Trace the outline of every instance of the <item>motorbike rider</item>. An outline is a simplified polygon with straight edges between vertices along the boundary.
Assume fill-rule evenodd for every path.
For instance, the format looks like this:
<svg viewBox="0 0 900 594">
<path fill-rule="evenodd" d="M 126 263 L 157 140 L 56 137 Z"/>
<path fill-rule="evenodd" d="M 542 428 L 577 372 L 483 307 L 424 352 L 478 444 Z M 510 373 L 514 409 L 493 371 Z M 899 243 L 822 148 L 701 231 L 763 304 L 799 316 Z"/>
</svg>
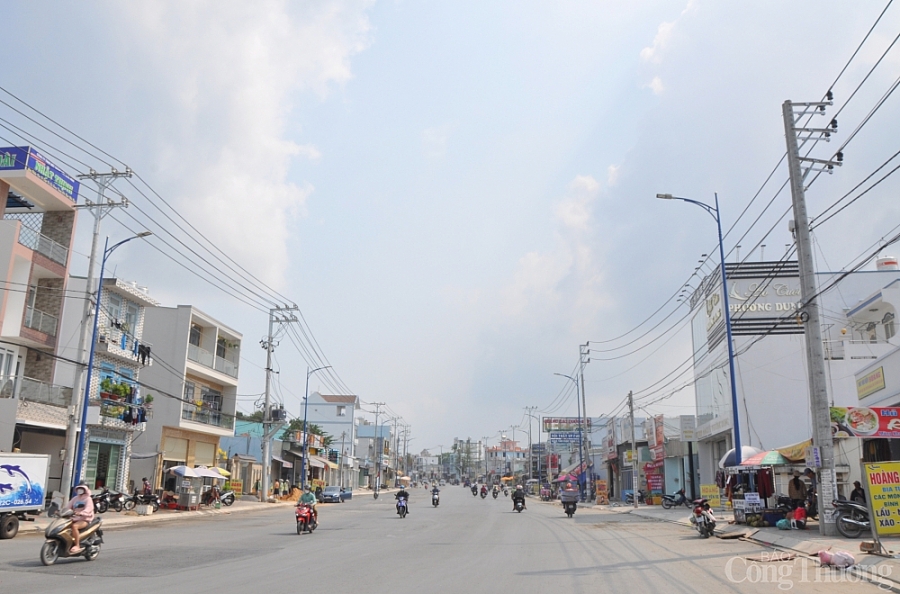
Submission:
<svg viewBox="0 0 900 594">
<path fill-rule="evenodd" d="M 408 492 L 405 487 L 401 486 L 400 490 L 395 494 L 395 499 L 399 500 L 401 497 L 406 499 L 406 510 L 408 514 L 410 511 L 410 496 Z"/>
<path fill-rule="evenodd" d="M 525 493 L 521 485 L 516 485 L 515 490 L 512 495 L 513 511 L 515 511 L 517 502 L 521 501 L 524 510 L 526 508 L 525 503 Z"/>
<path fill-rule="evenodd" d="M 439 493 L 440 491 L 437 484 L 434 484 L 432 489 L 431 491 L 432 495 L 440 494 Z"/>
<path fill-rule="evenodd" d="M 79 484 L 75 489 L 75 496 L 66 504 L 66 508 L 75 512 L 72 518 L 71 530 L 73 537 L 73 545 L 70 550 L 70 554 L 74 555 L 84 551 L 80 544 L 80 530 L 86 528 L 94 518 L 94 507 L 90 491 L 85 484 Z"/>
<path fill-rule="evenodd" d="M 478 491 L 478 489 L 477 484 L 473 483 L 471 486 L 471 488 L 473 495 L 477 495 Z"/>
<path fill-rule="evenodd" d="M 298 505 L 305 504 L 310 506 L 313 512 L 314 517 L 317 524 L 318 522 L 317 499 L 310 485 L 308 485 L 304 493 L 300 497 L 298 501 Z"/>
<path fill-rule="evenodd" d="M 481 490 L 481 494 L 484 496 L 488 495 L 487 494 L 487 487 L 486 485 L 482 485 Z"/>
</svg>

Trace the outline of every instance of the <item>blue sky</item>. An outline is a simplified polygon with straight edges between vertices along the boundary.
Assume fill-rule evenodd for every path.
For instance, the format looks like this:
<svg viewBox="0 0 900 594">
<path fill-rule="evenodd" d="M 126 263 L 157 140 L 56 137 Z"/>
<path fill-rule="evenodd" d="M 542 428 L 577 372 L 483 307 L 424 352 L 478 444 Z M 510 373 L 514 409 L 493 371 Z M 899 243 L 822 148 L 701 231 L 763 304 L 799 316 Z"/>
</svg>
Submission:
<svg viewBox="0 0 900 594">
<path fill-rule="evenodd" d="M 577 361 L 579 343 L 610 339 L 630 330 L 679 290 L 703 254 L 715 248 L 715 225 L 700 209 L 653 199 L 659 191 L 710 201 L 718 191 L 726 228 L 751 204 L 725 245 L 730 250 L 749 227 L 740 257 L 765 236 L 767 258 L 780 257 L 790 237 L 780 216 L 791 202 L 783 192 L 763 211 L 787 173 L 783 166 L 755 202 L 750 202 L 784 151 L 781 102 L 820 100 L 884 6 L 883 2 L 791 2 L 727 3 L 700 0 L 689 2 L 355 2 L 177 3 L 33 2 L 0 6 L 10 48 L 18 49 L 0 72 L 0 85 L 128 164 L 222 249 L 299 304 L 320 345 L 344 382 L 366 402 L 385 401 L 412 426 L 414 449 L 452 443 L 452 437 L 486 437 L 521 421 L 525 405 L 558 414 L 575 414 L 574 400 L 554 400 Z M 174 268 L 146 246 L 133 243 L 114 257 L 117 274 L 149 287 L 164 304 L 192 303 L 244 333 L 241 393 L 261 393 L 265 317 Z M 639 390 L 663 377 L 690 354 L 689 334 L 681 330 L 661 350 L 611 350 L 632 338 L 597 346 L 586 371 L 587 413 L 597 415 L 613 409 L 630 389 Z M 893 178 L 817 232 L 819 268 L 840 268 L 897 223 Z M 816 181 L 809 193 L 810 211 L 817 214 L 896 151 L 896 102 L 892 97 L 847 148 L 845 167 Z M 837 111 L 898 32 L 900 9 L 891 8 L 835 89 Z M 899 49 L 888 56 L 840 116 L 841 133 L 849 134 L 900 71 Z M 287 340 L 277 349 L 281 395 L 292 414 L 299 414 L 305 364 Z M 655 413 L 689 413 L 694 393 L 688 388 L 650 410 Z M 89 222 L 80 220 L 77 252 L 87 253 Z M 149 202 L 124 183 L 118 188 L 153 215 Z M 109 218 L 103 228 L 113 238 L 129 233 Z M 26 121 L 23 126 L 42 141 L 53 137 Z M 1 118 L 21 122 L 7 107 L 0 105 Z M 332 390 L 314 377 L 310 389 Z M 73 267 L 83 270 L 87 258 L 77 255 Z"/>
</svg>

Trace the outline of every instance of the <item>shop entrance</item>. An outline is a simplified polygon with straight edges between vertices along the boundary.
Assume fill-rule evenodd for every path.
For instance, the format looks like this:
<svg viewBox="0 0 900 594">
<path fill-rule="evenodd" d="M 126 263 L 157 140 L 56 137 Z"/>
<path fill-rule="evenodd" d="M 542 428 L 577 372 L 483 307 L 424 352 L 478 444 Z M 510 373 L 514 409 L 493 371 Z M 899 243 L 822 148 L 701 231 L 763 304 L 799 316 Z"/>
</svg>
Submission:
<svg viewBox="0 0 900 594">
<path fill-rule="evenodd" d="M 121 445 L 93 442 L 89 443 L 87 464 L 85 475 L 85 482 L 91 489 L 98 489 L 105 487 L 116 489 L 119 476 L 119 466 L 122 449 Z"/>
</svg>

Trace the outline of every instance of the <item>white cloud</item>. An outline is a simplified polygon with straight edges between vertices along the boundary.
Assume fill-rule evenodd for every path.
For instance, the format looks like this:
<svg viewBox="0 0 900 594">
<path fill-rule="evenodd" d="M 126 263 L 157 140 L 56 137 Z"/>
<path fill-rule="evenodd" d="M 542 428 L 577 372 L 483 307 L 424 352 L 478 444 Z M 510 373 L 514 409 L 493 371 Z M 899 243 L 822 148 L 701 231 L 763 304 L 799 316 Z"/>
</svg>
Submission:
<svg viewBox="0 0 900 594">
<path fill-rule="evenodd" d="M 435 159 L 445 156 L 448 141 L 450 136 L 451 128 L 450 123 L 439 126 L 425 129 L 422 134 L 422 146 L 423 154 L 428 158 Z"/>
<path fill-rule="evenodd" d="M 579 320 L 583 323 L 592 318 L 608 301 L 602 290 L 602 276 L 597 265 L 593 239 L 593 205 L 599 196 L 600 184 L 591 175 L 574 177 L 565 196 L 556 207 L 554 218 L 558 225 L 556 232 L 556 246 L 545 253 L 529 252 L 519 260 L 516 271 L 503 296 L 503 313 L 508 317 L 522 319 L 546 319 L 549 310 L 557 310 L 552 314 Z"/>
<path fill-rule="evenodd" d="M 620 166 L 614 165 L 609 165 L 607 172 L 607 186 L 613 186 L 617 183 L 620 169 Z"/>
<path fill-rule="evenodd" d="M 326 2 L 303 4 L 274 0 L 251 3 L 225 3 L 210 1 L 125 3 L 120 12 L 124 49 L 140 66 L 141 75 L 158 83 L 151 86 L 156 124 L 148 134 L 158 145 L 160 178 L 170 189 L 184 215 L 221 247 L 265 281 L 283 288 L 288 262 L 287 246 L 290 219 L 300 214 L 313 189 L 310 184 L 288 180 L 291 163 L 298 158 L 319 159 L 322 153 L 312 144 L 297 144 L 287 135 L 289 114 L 301 90 L 326 98 L 331 86 L 351 79 L 350 58 L 367 46 L 370 26 L 365 12 L 369 2 Z"/>
<path fill-rule="evenodd" d="M 654 94 L 659 95 L 665 90 L 665 88 L 660 77 L 656 75 L 644 88 L 650 88 Z"/>
<path fill-rule="evenodd" d="M 674 28 L 680 19 L 695 8 L 694 0 L 690 0 L 686 6 L 674 21 L 661 23 L 658 27 L 657 32 L 651 45 L 642 49 L 640 53 L 641 59 L 647 62 L 656 63 L 660 63 L 662 59 L 662 54 L 669 44 L 672 38 Z"/>
</svg>

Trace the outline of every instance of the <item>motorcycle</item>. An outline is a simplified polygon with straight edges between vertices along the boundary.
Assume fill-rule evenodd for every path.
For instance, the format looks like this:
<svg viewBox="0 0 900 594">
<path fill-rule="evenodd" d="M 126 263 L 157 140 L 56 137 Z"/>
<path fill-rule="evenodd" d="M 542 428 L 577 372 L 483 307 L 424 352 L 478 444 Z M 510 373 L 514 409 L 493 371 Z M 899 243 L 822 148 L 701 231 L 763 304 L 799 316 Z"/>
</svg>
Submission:
<svg viewBox="0 0 900 594">
<path fill-rule="evenodd" d="M 520 499 L 517 499 L 514 506 L 516 512 L 520 513 L 523 511 L 524 507 L 524 501 Z"/>
<path fill-rule="evenodd" d="M 396 504 L 397 513 L 400 515 L 401 519 L 405 518 L 407 514 L 407 502 L 405 497 L 399 497 Z"/>
<path fill-rule="evenodd" d="M 220 492 L 220 500 L 224 506 L 230 506 L 234 503 L 235 499 L 235 495 L 233 491 L 229 490 L 229 491 Z"/>
<path fill-rule="evenodd" d="M 473 496 L 477 496 L 478 494 L 478 490 L 476 485 L 472 485 L 471 489 Z"/>
<path fill-rule="evenodd" d="M 686 507 L 690 507 L 690 505 L 686 498 L 684 489 L 681 489 L 673 495 L 663 495 L 661 504 L 663 508 L 668 509 L 682 505 Z"/>
<path fill-rule="evenodd" d="M 505 497 L 509 495 L 509 491 L 508 488 L 504 487 L 503 492 L 503 493 Z"/>
<path fill-rule="evenodd" d="M 492 495 L 494 499 L 497 499 L 499 494 L 499 491 L 495 489 L 495 490 L 492 491 Z"/>
<path fill-rule="evenodd" d="M 74 540 L 71 527 L 72 523 L 73 510 L 65 510 L 45 529 L 45 536 L 46 540 L 40 551 L 40 559 L 43 565 L 48 566 L 53 565 L 60 557 L 64 558 L 78 556 L 84 556 L 86 560 L 93 561 L 99 555 L 101 546 L 103 543 L 101 526 L 102 521 L 98 516 L 86 527 L 80 530 L 80 543 L 83 549 L 81 552 L 74 554 L 70 553 Z"/>
<path fill-rule="evenodd" d="M 694 524 L 702 538 L 708 538 L 713 535 L 716 525 L 716 520 L 706 498 L 702 498 L 693 501 L 693 513 L 690 519 L 692 524 Z"/>
<path fill-rule="evenodd" d="M 565 501 L 563 503 L 564 511 L 569 518 L 572 518 L 577 508 L 577 504 L 576 501 Z"/>
<path fill-rule="evenodd" d="M 117 512 L 123 511 L 124 507 L 123 497 L 123 493 L 119 492 L 109 492 L 109 506 Z"/>
<path fill-rule="evenodd" d="M 101 491 L 96 493 L 92 494 L 91 498 L 96 511 L 101 514 L 105 513 L 110 508 L 110 494 L 108 488 L 103 487 Z"/>
<path fill-rule="evenodd" d="M 432 503 L 435 508 L 439 505 L 439 494 L 437 493 L 432 493 Z"/>
<path fill-rule="evenodd" d="M 643 490 L 638 490 L 638 504 L 646 504 L 645 495 Z M 634 495 L 635 494 L 631 493 L 626 494 L 625 503 L 628 504 L 634 504 Z"/>
<path fill-rule="evenodd" d="M 123 506 L 125 510 L 129 511 L 133 509 L 138 505 L 148 505 L 152 507 L 154 513 L 158 511 L 160 506 L 158 496 L 154 494 L 145 495 L 135 492 L 133 495 L 125 499 L 123 503 Z"/>
<path fill-rule="evenodd" d="M 832 503 L 836 510 L 835 524 L 839 533 L 846 538 L 857 538 L 863 530 L 871 530 L 871 524 L 867 506 L 856 501 L 840 500 L 834 500 Z"/>
<path fill-rule="evenodd" d="M 481 495 L 482 499 L 485 499 L 487 496 L 487 489 L 482 489 L 481 491 Z"/>
<path fill-rule="evenodd" d="M 297 535 L 301 534 L 304 532 L 312 533 L 317 527 L 317 521 L 312 508 L 309 504 L 301 503 L 296 506 L 295 511 L 295 516 L 297 524 Z"/>
</svg>

